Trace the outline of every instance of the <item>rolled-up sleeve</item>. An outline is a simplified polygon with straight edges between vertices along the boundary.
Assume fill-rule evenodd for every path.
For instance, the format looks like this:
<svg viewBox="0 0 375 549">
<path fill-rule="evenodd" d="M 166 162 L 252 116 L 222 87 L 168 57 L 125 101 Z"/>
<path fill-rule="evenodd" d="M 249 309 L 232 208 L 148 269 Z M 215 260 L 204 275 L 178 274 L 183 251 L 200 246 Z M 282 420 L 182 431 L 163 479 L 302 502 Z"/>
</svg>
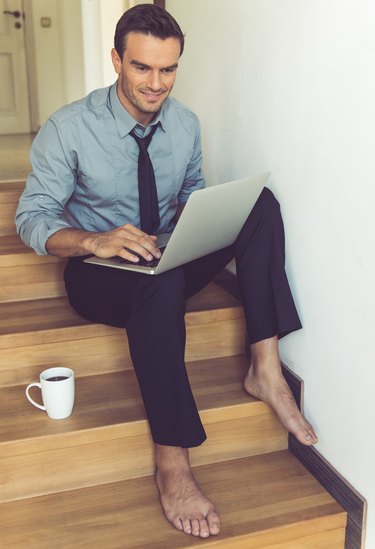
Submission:
<svg viewBox="0 0 375 549">
<path fill-rule="evenodd" d="M 195 125 L 195 139 L 194 146 L 191 158 L 186 171 L 184 182 L 178 195 L 178 203 L 182 204 L 186 202 L 193 191 L 201 189 L 205 187 L 205 181 L 202 169 L 202 162 L 203 164 L 201 141 L 200 125 L 198 119 L 194 115 Z"/>
<path fill-rule="evenodd" d="M 49 237 L 60 229 L 72 227 L 64 218 L 64 207 L 74 191 L 76 179 L 76 172 L 74 154 L 65 150 L 56 125 L 51 118 L 40 130 L 34 141 L 31 149 L 30 158 L 32 166 L 32 171 L 27 180 L 25 189 L 20 199 L 15 218 L 18 233 L 25 244 L 33 248 L 38 255 L 48 255 L 45 245 Z"/>
</svg>

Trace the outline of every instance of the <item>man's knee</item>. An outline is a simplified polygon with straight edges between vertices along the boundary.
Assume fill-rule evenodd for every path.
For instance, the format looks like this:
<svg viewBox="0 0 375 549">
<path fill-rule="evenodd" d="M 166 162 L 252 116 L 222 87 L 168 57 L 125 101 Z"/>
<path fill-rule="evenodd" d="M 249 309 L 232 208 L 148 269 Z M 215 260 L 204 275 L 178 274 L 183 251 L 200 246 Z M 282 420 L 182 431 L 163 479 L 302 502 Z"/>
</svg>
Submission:
<svg viewBox="0 0 375 549">
<path fill-rule="evenodd" d="M 144 304 L 147 302 L 161 309 L 166 308 L 182 307 L 185 301 L 185 278 L 183 270 L 180 267 L 155 276 L 151 276 L 145 275 L 138 289 L 138 295 L 136 300 Z"/>
<path fill-rule="evenodd" d="M 259 197 L 258 201 L 256 205 L 263 213 L 274 213 L 280 211 L 280 205 L 278 201 L 273 193 L 269 188 L 265 187 Z"/>
</svg>

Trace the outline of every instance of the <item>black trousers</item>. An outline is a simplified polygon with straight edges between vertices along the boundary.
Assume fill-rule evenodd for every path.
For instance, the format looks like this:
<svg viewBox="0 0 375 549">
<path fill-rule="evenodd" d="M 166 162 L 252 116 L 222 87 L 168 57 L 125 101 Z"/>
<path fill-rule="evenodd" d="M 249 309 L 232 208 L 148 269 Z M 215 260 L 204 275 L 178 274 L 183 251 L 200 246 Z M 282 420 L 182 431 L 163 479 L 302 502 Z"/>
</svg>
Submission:
<svg viewBox="0 0 375 549">
<path fill-rule="evenodd" d="M 249 341 L 253 343 L 276 335 L 280 338 L 301 327 L 285 272 L 284 231 L 279 204 L 269 189 L 264 189 L 234 244 L 229 247 L 159 275 L 153 276 L 83 263 L 82 258 L 70 258 L 64 274 L 66 288 L 71 306 L 82 316 L 90 321 L 126 328 L 132 360 L 139 384 L 154 441 L 160 444 L 184 447 L 192 447 L 201 444 L 206 437 L 191 390 L 184 363 L 185 339 L 185 300 L 207 285 L 227 264 L 232 258 L 236 258 L 237 274 L 245 315 Z"/>
</svg>

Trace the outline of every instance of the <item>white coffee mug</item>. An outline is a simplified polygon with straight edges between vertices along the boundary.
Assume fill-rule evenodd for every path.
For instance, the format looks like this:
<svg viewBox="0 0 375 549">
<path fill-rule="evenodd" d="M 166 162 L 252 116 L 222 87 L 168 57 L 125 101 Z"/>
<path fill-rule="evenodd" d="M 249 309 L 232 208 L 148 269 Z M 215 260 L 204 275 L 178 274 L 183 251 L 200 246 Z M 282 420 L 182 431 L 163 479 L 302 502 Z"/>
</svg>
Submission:
<svg viewBox="0 0 375 549">
<path fill-rule="evenodd" d="M 26 389 L 26 395 L 28 399 L 33 405 L 42 410 L 45 410 L 51 419 L 63 419 L 71 415 L 74 403 L 75 392 L 74 379 L 74 373 L 71 369 L 62 367 L 54 367 L 43 371 L 40 375 L 40 383 L 30 383 Z M 29 396 L 29 389 L 33 387 L 40 387 L 44 406 L 37 403 Z"/>
</svg>

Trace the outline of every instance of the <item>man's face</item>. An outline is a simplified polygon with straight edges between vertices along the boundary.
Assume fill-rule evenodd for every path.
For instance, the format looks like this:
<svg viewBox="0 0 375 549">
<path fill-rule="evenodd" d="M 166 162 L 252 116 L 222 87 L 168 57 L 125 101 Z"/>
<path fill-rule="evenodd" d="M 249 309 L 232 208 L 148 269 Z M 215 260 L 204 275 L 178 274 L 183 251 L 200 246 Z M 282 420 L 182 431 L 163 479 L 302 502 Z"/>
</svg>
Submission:
<svg viewBox="0 0 375 549">
<path fill-rule="evenodd" d="M 180 43 L 177 38 L 171 37 L 163 40 L 149 35 L 131 32 L 126 36 L 126 45 L 122 61 L 114 48 L 112 52 L 112 60 L 115 70 L 118 75 L 118 82 L 117 93 L 122 104 L 133 118 L 142 124 L 148 124 L 159 110 L 162 104 L 170 93 L 174 85 L 180 52 Z"/>
</svg>

